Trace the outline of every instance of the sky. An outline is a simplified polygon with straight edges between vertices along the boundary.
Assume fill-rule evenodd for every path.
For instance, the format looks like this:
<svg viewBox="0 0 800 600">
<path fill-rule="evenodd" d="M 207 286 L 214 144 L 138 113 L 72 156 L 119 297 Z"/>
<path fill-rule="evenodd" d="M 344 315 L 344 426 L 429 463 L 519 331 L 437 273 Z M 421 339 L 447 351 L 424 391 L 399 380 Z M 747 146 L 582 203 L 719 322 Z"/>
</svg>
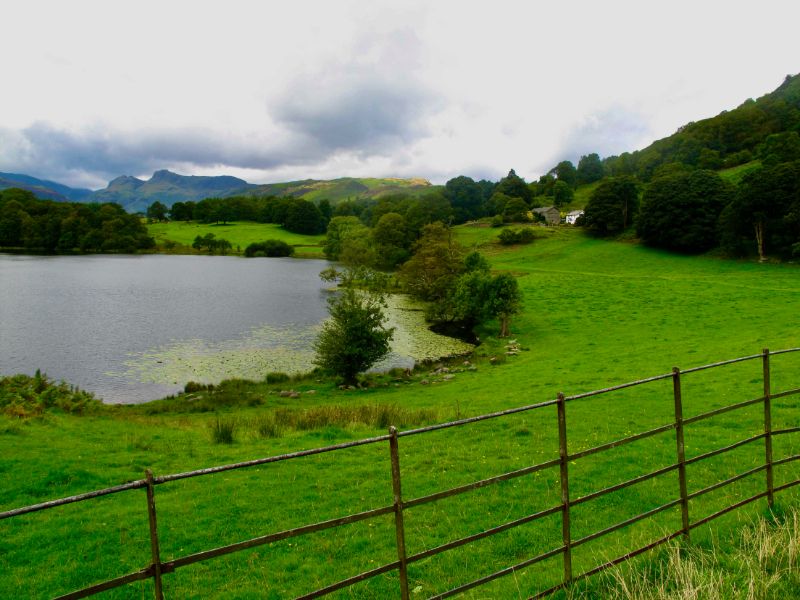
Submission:
<svg viewBox="0 0 800 600">
<path fill-rule="evenodd" d="M 585 1 L 405 1 L 287 0 L 165 1 L 3 0 L 3 26 L 0 41 L 0 171 L 23 173 L 77 187 L 101 188 L 120 174 L 149 178 L 156 169 L 168 169 L 186 175 L 235 175 L 254 183 L 342 177 L 423 177 L 438 185 L 457 175 L 498 180 L 512 168 L 530 182 L 561 161 L 596 151 L 602 157 L 642 148 L 689 122 L 709 117 L 776 89 L 786 75 L 800 73 L 800 4 L 797 0 Z"/>
</svg>

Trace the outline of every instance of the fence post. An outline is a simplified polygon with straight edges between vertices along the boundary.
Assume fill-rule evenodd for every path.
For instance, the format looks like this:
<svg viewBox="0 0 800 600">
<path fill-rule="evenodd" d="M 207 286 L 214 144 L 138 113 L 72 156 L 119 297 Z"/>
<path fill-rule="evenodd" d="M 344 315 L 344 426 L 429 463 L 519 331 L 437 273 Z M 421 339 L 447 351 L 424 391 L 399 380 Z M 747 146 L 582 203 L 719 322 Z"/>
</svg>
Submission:
<svg viewBox="0 0 800 600">
<path fill-rule="evenodd" d="M 559 442 L 560 472 L 562 515 L 562 537 L 564 549 L 563 559 L 564 573 L 564 583 L 569 583 L 572 579 L 571 535 L 570 530 L 570 503 L 568 469 L 568 456 L 566 421 L 565 398 L 563 393 L 558 393 L 557 399 Z"/>
<path fill-rule="evenodd" d="M 145 473 L 147 485 L 146 489 L 147 495 L 147 502 L 150 534 L 153 574 L 156 600 L 163 600 L 162 576 L 157 526 L 155 501 L 154 494 L 154 478 L 151 470 L 147 469 Z"/>
<path fill-rule="evenodd" d="M 673 367 L 672 371 L 673 383 L 676 438 L 681 505 L 682 523 L 682 529 L 684 537 L 688 542 L 690 535 L 688 496 L 685 457 L 684 436 L 682 406 L 682 398 L 680 376 L 680 369 L 677 367 Z"/>
<path fill-rule="evenodd" d="M 402 600 L 408 600 L 409 596 L 407 565 L 407 558 L 405 544 L 402 493 L 397 430 L 394 426 L 390 426 L 390 448 L 395 519 L 396 533 L 396 542 L 399 564 L 399 574 Z"/>
<path fill-rule="evenodd" d="M 768 505 L 772 508 L 774 501 L 774 484 L 773 465 L 772 442 L 771 403 L 771 394 L 769 353 L 769 349 L 765 348 L 763 351 L 763 376 L 764 398 L 764 420 L 766 465 L 767 491 Z"/>
</svg>

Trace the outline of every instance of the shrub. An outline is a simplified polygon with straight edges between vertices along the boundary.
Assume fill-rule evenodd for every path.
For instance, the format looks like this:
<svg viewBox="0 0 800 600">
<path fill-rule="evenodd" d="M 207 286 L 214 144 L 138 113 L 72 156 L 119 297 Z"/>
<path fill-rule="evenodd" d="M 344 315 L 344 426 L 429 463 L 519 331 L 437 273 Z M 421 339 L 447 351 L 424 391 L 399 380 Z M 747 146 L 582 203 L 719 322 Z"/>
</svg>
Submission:
<svg viewBox="0 0 800 600">
<path fill-rule="evenodd" d="M 255 242 L 248 245 L 245 250 L 245 256 L 250 257 L 264 256 L 269 257 L 286 257 L 294 255 L 294 247 L 281 240 L 275 239 L 270 239 L 262 242 Z"/>
<path fill-rule="evenodd" d="M 501 231 L 498 238 L 499 242 L 504 245 L 521 244 L 531 243 L 535 238 L 535 234 L 533 230 L 529 228 L 515 229 L 517 230 L 506 228 Z"/>
<path fill-rule="evenodd" d="M 41 415 L 47 410 L 56 408 L 65 412 L 79 415 L 102 409 L 102 403 L 90 393 L 71 386 L 65 383 L 55 383 L 37 370 L 35 376 L 17 375 L 6 377 L 0 377 L 0 412 L 10 416 L 21 418 Z"/>
<path fill-rule="evenodd" d="M 192 381 L 190 381 L 185 384 L 184 389 L 184 393 L 188 394 L 197 392 L 202 391 L 211 391 L 215 388 L 213 384 L 204 384 Z"/>
<path fill-rule="evenodd" d="M 281 372 L 271 372 L 266 374 L 265 382 L 269 384 L 282 383 L 290 380 L 290 376 L 288 374 Z"/>
</svg>

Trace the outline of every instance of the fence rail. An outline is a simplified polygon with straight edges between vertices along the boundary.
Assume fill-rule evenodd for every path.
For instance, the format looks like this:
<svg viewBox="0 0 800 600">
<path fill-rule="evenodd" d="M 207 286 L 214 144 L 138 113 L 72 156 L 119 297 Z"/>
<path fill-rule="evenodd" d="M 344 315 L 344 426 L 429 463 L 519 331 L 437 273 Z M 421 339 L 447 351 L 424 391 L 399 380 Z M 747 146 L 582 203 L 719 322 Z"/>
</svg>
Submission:
<svg viewBox="0 0 800 600">
<path fill-rule="evenodd" d="M 339 444 L 181 473 L 155 476 L 148 470 L 143 479 L 99 490 L 1 512 L 0 520 L 136 489 L 146 489 L 151 563 L 143 569 L 60 596 L 62 600 L 83 598 L 140 580 L 153 579 L 156 600 L 163 599 L 163 577 L 184 566 L 270 543 L 390 514 L 394 515 L 397 560 L 300 596 L 305 599 L 317 598 L 385 573 L 398 571 L 400 598 L 409 599 L 407 565 L 555 514 L 561 514 L 562 542 L 560 546 L 432 597 L 447 598 L 485 584 L 558 555 L 563 557 L 563 578 L 557 585 L 536 593 L 532 598 L 545 597 L 577 580 L 585 579 L 679 537 L 689 538 L 691 530 L 762 498 L 772 507 L 775 494 L 800 484 L 800 479 L 774 486 L 774 467 L 800 460 L 800 454 L 773 459 L 773 437 L 800 433 L 800 426 L 772 430 L 772 400 L 800 394 L 800 387 L 772 393 L 770 379 L 770 356 L 800 352 L 800 347 L 770 352 L 767 348 L 762 353 L 683 370 L 674 367 L 672 372 L 572 396 L 559 393 L 557 399 L 444 423 L 403 431 L 391 427 L 388 434 Z M 165 561 L 160 556 L 155 487 L 173 481 L 294 459 L 388 441 L 392 480 L 393 504 L 261 536 Z M 398 439 L 544 408 L 556 405 L 559 448 L 559 458 L 409 500 L 403 498 Z M 409 556 L 406 551 L 404 512 L 411 508 L 555 467 L 559 469 L 560 503 L 555 506 Z M 567 403 L 589 399 L 611 392 L 668 379 L 673 381 L 674 420 L 656 428 L 570 454 L 567 439 Z M 676 463 L 576 498 L 571 497 L 569 465 L 577 460 L 673 430 L 676 434 Z M 577 539 L 573 538 L 570 521 L 571 508 L 674 471 L 678 472 L 679 496 L 659 506 Z M 763 396 L 727 405 L 687 418 L 683 418 L 682 375 L 758 359 L 763 363 Z M 677 506 L 681 507 L 681 528 L 658 539 L 577 575 L 573 574 L 571 550 Z M 764 432 L 687 459 L 685 455 L 685 427 L 721 414 L 763 403 Z M 685 467 L 764 439 L 765 463 L 726 479 L 689 493 Z M 690 517 L 688 501 L 758 474 L 765 471 L 765 490 L 694 521 Z"/>
</svg>

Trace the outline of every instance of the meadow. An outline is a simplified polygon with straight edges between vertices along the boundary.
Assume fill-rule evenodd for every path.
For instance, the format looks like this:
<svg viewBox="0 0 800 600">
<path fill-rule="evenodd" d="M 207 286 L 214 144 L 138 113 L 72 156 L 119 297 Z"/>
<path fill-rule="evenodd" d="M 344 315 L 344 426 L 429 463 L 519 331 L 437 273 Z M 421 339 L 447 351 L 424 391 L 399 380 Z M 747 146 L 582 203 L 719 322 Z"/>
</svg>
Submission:
<svg viewBox="0 0 800 600">
<path fill-rule="evenodd" d="M 226 239 L 232 243 L 234 253 L 243 253 L 247 245 L 256 242 L 262 242 L 268 239 L 279 239 L 295 247 L 295 256 L 300 257 L 323 258 L 321 243 L 324 239 L 324 235 L 313 236 L 293 233 L 284 229 L 278 224 L 237 221 L 224 224 L 204 224 L 197 222 L 170 222 L 147 224 L 149 234 L 155 238 L 158 245 L 163 246 L 164 242 L 168 240 L 190 248 L 196 236 L 204 236 L 210 233 L 219 238 Z"/>
<path fill-rule="evenodd" d="M 37 419 L 0 418 L 0 511 L 141 478 L 147 468 L 164 475 L 384 434 L 389 423 L 404 429 L 553 399 L 557 393 L 576 394 L 636 379 L 760 352 L 798 346 L 799 270 L 793 264 L 765 264 L 676 255 L 628 243 L 599 241 L 570 228 L 538 228 L 534 244 L 507 248 L 494 243 L 499 230 L 486 227 L 458 227 L 459 240 L 489 256 L 494 269 L 514 272 L 524 293 L 525 308 L 511 324 L 514 352 L 496 337 L 497 324 L 487 323 L 469 369 L 460 360 L 450 364 L 454 377 L 445 379 L 432 365 L 411 375 L 396 373 L 378 377 L 365 389 L 346 390 L 314 377 L 271 383 L 230 382 L 214 392 L 202 391 L 137 407 L 113 407 L 81 417 L 50 411 Z M 393 494 L 385 444 L 380 444 L 161 485 L 156 490 L 163 560 L 261 535 L 390 504 Z M 14 590 L 22 596 L 48 597 L 142 568 L 150 561 L 145 492 L 137 490 L 0 522 L 0 590 Z M 164 577 L 166 596 L 186 598 L 282 598 L 301 594 L 396 559 L 392 516 L 387 516 L 268 545 L 187 567 Z M 400 440 L 404 498 L 418 497 L 558 457 L 556 417 L 553 407 Z M 406 511 L 408 553 L 415 553 L 555 505 L 560 499 L 557 469 L 549 469 Z M 561 527 L 556 515 L 410 565 L 412 597 L 429 597 L 560 545 Z M 668 379 L 568 405 L 570 453 L 672 422 L 672 386 Z M 571 492 L 579 496 L 675 462 L 675 435 L 669 432 L 570 464 Z M 672 472 L 573 509 L 573 535 L 578 538 L 676 498 L 677 477 Z M 751 360 L 685 377 L 684 412 L 686 417 L 761 395 L 761 362 Z M 576 573 L 681 526 L 677 507 L 574 550 Z M 687 457 L 728 444 L 763 431 L 763 408 L 756 404 L 686 428 Z M 559 581 L 562 561 L 556 557 L 466 594 L 476 598 L 526 597 Z M 763 463 L 763 444 L 755 443 L 688 468 L 689 490 L 701 488 Z M 764 489 L 763 476 L 757 475 L 691 501 L 695 519 Z M 761 502 L 691 532 L 694 548 L 707 548 L 767 506 Z M 397 598 L 397 574 L 391 571 L 331 597 Z M 773 389 L 800 388 L 800 353 L 773 357 Z M 790 397 L 773 402 L 773 428 L 800 426 L 797 400 Z M 102 597 L 119 598 L 152 594 L 151 582 L 140 582 Z M 775 441 L 776 458 L 800 452 L 800 440 L 784 435 Z M 575 585 L 572 596 L 603 597 L 601 585 L 593 580 Z M 776 469 L 777 484 L 799 477 L 796 462 Z M 790 593 L 797 579 L 787 578 L 772 586 L 776 597 Z M 778 496 L 778 509 L 797 503 L 796 491 Z M 232 443 L 218 443 L 221 427 L 231 433 Z M 277 393 L 290 388 L 300 395 L 292 399 Z M 747 573 L 731 574 L 746 586 Z"/>
</svg>

